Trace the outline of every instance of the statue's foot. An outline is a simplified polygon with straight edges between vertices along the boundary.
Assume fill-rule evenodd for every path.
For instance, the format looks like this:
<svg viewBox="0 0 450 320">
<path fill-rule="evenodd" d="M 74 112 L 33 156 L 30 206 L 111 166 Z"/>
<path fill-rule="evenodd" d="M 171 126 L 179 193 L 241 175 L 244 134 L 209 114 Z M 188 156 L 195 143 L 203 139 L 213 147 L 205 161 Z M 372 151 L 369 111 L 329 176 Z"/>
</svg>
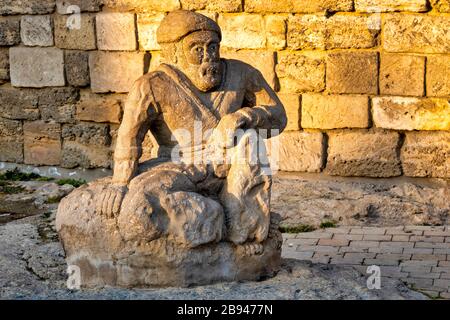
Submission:
<svg viewBox="0 0 450 320">
<path fill-rule="evenodd" d="M 253 243 L 245 243 L 241 245 L 239 245 L 240 250 L 242 251 L 244 255 L 248 256 L 259 255 L 263 253 L 264 249 L 263 245 L 259 243 Z"/>
</svg>

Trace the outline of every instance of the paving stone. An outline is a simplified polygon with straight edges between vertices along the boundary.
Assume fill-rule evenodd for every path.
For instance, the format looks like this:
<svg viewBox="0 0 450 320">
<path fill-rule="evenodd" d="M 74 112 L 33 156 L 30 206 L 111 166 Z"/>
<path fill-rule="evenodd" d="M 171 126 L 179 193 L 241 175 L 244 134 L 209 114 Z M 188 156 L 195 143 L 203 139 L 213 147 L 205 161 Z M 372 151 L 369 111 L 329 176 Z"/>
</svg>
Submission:
<svg viewBox="0 0 450 320">
<path fill-rule="evenodd" d="M 403 253 L 408 254 L 413 254 L 422 255 L 429 254 L 433 254 L 433 249 L 431 248 L 405 248 L 403 252 Z"/>
<path fill-rule="evenodd" d="M 333 235 L 333 233 L 320 233 L 320 234 L 317 232 L 304 232 L 296 234 L 296 238 L 303 239 L 331 239 Z"/>
<path fill-rule="evenodd" d="M 381 259 L 375 258 L 377 259 L 365 259 L 364 261 L 364 265 L 371 265 L 388 266 L 397 266 L 399 265 L 399 261 L 398 260 L 386 259 Z"/>
<path fill-rule="evenodd" d="M 342 240 L 363 240 L 363 235 L 355 234 L 334 234 L 333 237 L 333 239 Z"/>
<path fill-rule="evenodd" d="M 432 267 L 428 266 L 412 265 L 408 266 L 401 266 L 401 270 L 402 272 L 413 273 L 427 273 L 431 272 Z"/>
<path fill-rule="evenodd" d="M 380 271 L 382 276 L 397 278 L 407 277 L 408 275 L 409 274 L 405 272 L 401 272 L 401 268 L 397 266 L 380 266 Z"/>
<path fill-rule="evenodd" d="M 410 240 L 408 241 L 415 242 L 435 242 L 437 243 L 444 242 L 445 237 L 429 236 L 411 236 Z"/>
<path fill-rule="evenodd" d="M 413 272 L 409 273 L 408 277 L 415 278 L 432 279 L 439 279 L 440 275 L 440 273 L 432 273 L 434 272 L 428 273 L 416 273 Z"/>
<path fill-rule="evenodd" d="M 304 239 L 290 238 L 292 239 L 288 239 L 287 242 L 287 243 L 290 247 L 292 243 L 293 246 L 304 245 L 317 245 L 319 239 Z"/>
<path fill-rule="evenodd" d="M 450 280 L 448 279 L 434 279 L 433 286 L 445 289 L 446 290 L 450 291 Z"/>
<path fill-rule="evenodd" d="M 446 259 L 446 255 L 444 254 L 440 255 L 426 254 L 413 254 L 412 256 L 412 260 L 444 260 Z"/>
<path fill-rule="evenodd" d="M 302 251 L 313 251 L 317 253 L 337 253 L 338 251 L 338 247 L 328 246 L 316 245 L 318 246 L 302 246 L 297 248 L 297 251 L 301 252 Z"/>
<path fill-rule="evenodd" d="M 392 239 L 392 235 L 382 235 L 368 234 L 364 234 L 363 236 L 363 240 L 383 241 L 391 241 Z"/>
<path fill-rule="evenodd" d="M 368 248 L 375 247 L 379 247 L 380 243 L 381 242 L 375 241 L 351 241 L 349 245 L 351 247 Z"/>
<path fill-rule="evenodd" d="M 414 243 L 410 242 L 406 242 L 401 241 L 397 242 L 380 242 L 380 247 L 385 248 L 392 248 L 396 247 L 403 248 L 412 248 L 414 245 Z"/>
<path fill-rule="evenodd" d="M 314 252 L 300 252 L 289 250 L 284 250 L 282 253 L 283 258 L 292 259 L 306 260 L 310 260 L 312 257 Z"/>
<path fill-rule="evenodd" d="M 432 286 L 433 282 L 433 279 L 429 279 L 413 278 L 403 278 L 402 280 L 406 282 L 407 284 L 412 285 L 416 288 L 421 289 L 426 289 Z"/>
<path fill-rule="evenodd" d="M 394 241 L 409 241 L 409 240 L 411 236 L 412 235 L 393 235 L 391 240 Z"/>
<path fill-rule="evenodd" d="M 450 273 L 450 267 L 439 267 L 433 266 L 432 268 L 432 272 L 437 272 Z"/>
<path fill-rule="evenodd" d="M 447 229 L 442 231 L 438 230 L 424 230 L 424 236 L 437 236 L 450 237 L 450 230 Z"/>
<path fill-rule="evenodd" d="M 450 243 L 445 243 L 427 242 L 416 242 L 415 245 L 415 247 L 420 248 L 425 248 L 442 249 L 450 249 Z"/>
<path fill-rule="evenodd" d="M 403 247 L 396 247 L 388 246 L 390 247 L 374 248 L 369 248 L 368 252 L 373 253 L 392 254 L 399 254 L 404 252 L 404 251 Z"/>
</svg>

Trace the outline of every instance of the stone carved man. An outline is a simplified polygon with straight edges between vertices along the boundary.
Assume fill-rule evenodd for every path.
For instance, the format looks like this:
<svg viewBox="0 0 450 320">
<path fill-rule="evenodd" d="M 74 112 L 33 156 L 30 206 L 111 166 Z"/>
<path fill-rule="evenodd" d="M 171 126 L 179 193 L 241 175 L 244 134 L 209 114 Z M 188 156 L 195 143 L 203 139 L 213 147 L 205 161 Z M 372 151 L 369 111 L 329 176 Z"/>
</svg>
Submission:
<svg viewBox="0 0 450 320">
<path fill-rule="evenodd" d="M 85 270 L 102 270 L 106 266 L 97 261 L 108 261 L 115 279 L 101 280 L 108 283 L 145 284 L 178 284 L 182 279 L 187 283 L 205 283 L 220 279 L 248 279 L 267 272 L 279 259 L 279 242 L 275 241 L 273 253 L 268 251 L 264 260 L 247 261 L 233 256 L 233 246 L 241 247 L 250 255 L 260 254 L 270 231 L 270 199 L 271 177 L 263 171 L 260 161 L 238 161 L 238 155 L 250 149 L 253 136 L 250 129 L 267 129 L 268 133 L 283 130 L 286 124 L 285 111 L 277 96 L 256 69 L 240 61 L 220 59 L 221 30 L 214 21 L 200 14 L 183 10 L 170 12 L 163 20 L 157 32 L 157 40 L 161 46 L 166 63 L 137 80 L 129 93 L 124 109 L 124 115 L 118 133 L 114 158 L 114 173 L 111 180 L 98 181 L 77 190 L 62 201 L 58 210 L 56 225 L 70 263 L 78 264 Z M 142 151 L 142 141 L 149 130 L 159 145 L 159 159 L 139 164 Z M 186 161 L 179 163 L 171 160 L 175 150 L 184 158 L 200 153 L 209 160 L 198 163 Z M 217 161 L 210 151 L 232 150 L 226 155 L 230 161 Z M 135 256 L 139 250 L 145 252 L 138 268 L 125 257 Z M 155 264 L 166 271 L 165 280 L 154 280 Z M 198 268 L 199 259 L 210 266 L 209 274 Z M 198 126 L 204 134 L 200 139 L 192 139 Z M 154 243 L 155 256 L 149 256 L 146 247 Z M 176 253 L 169 247 L 168 242 L 177 244 Z M 198 258 L 202 250 L 209 252 L 206 257 Z M 250 263 L 251 267 L 236 267 L 241 263 Z M 188 254 L 179 247 L 197 251 Z M 235 133 L 240 130 L 244 132 L 237 140 Z M 93 272 L 92 278 L 100 277 L 101 272 Z M 167 244 L 155 246 L 161 238 Z M 100 280 L 92 280 L 95 285 Z"/>
</svg>

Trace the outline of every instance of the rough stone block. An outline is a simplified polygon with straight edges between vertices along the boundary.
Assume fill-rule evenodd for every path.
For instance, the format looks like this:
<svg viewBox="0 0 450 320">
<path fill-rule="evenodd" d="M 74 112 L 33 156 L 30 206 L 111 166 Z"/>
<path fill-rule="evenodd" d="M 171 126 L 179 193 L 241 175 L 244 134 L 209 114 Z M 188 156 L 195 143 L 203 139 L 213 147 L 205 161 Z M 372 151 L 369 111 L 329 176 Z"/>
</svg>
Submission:
<svg viewBox="0 0 450 320">
<path fill-rule="evenodd" d="M 103 93 L 106 92 L 128 92 L 135 80 L 139 78 L 144 72 L 144 53 L 140 53 L 132 52 L 128 53 L 122 52 L 105 52 L 97 51 L 95 52 L 91 52 L 89 58 L 89 64 L 91 84 L 91 88 L 93 92 Z"/>
<path fill-rule="evenodd" d="M 432 5 L 437 11 L 445 13 L 450 13 L 450 0 L 431 0 L 431 3 Z"/>
<path fill-rule="evenodd" d="M 40 120 L 31 122 L 25 121 L 23 126 L 24 136 L 24 162 L 28 164 L 39 165 L 59 165 L 61 160 L 61 129 L 60 124 L 49 123 Z"/>
<path fill-rule="evenodd" d="M 221 57 L 229 59 L 234 59 L 239 60 L 251 65 L 255 68 L 260 71 L 269 85 L 273 88 L 277 89 L 276 87 L 277 81 L 275 71 L 275 53 L 267 51 L 262 51 L 245 50 L 241 51 L 221 51 Z"/>
<path fill-rule="evenodd" d="M 288 20 L 287 43 L 289 48 L 296 50 L 301 49 L 320 49 L 324 50 L 326 47 L 326 22 L 327 18 L 322 15 L 296 15 L 294 16 L 290 16 Z"/>
<path fill-rule="evenodd" d="M 333 95 L 303 94 L 302 99 L 302 120 L 301 124 L 302 128 L 332 129 L 341 128 L 367 128 L 369 125 L 369 100 L 367 96 Z"/>
<path fill-rule="evenodd" d="M 355 0 L 355 10 L 361 12 L 393 12 L 397 11 L 408 12 L 423 12 L 428 11 L 427 0 Z"/>
<path fill-rule="evenodd" d="M 8 87 L 0 87 L 0 112 L 1 116 L 7 118 L 11 119 L 24 120 L 35 120 L 39 118 L 38 100 L 39 100 L 38 90 L 32 89 L 19 89 Z"/>
<path fill-rule="evenodd" d="M 9 80 L 9 50 L 6 48 L 0 48 L 0 84 L 2 84 L 8 80 Z"/>
<path fill-rule="evenodd" d="M 425 58 L 426 57 L 408 55 L 390 54 L 381 54 L 380 71 L 380 93 L 390 95 L 420 96 L 424 95 Z"/>
<path fill-rule="evenodd" d="M 267 40 L 267 44 L 270 48 L 279 49 L 285 49 L 287 42 L 286 43 L 287 21 L 287 17 L 280 15 L 265 15 L 265 27 L 267 34 L 266 33 Z"/>
<path fill-rule="evenodd" d="M 10 49 L 10 69 L 11 85 L 19 87 L 36 87 L 59 86 L 65 86 L 64 71 L 64 59 L 62 50 L 55 48 L 38 48 L 14 47 Z"/>
<path fill-rule="evenodd" d="M 402 173 L 399 159 L 397 153 L 397 148 L 399 140 L 399 135 L 397 132 L 381 131 L 371 131 L 359 130 L 357 131 L 337 131 L 329 132 L 328 149 L 328 159 L 326 168 L 326 172 L 331 175 L 350 176 L 387 177 L 398 176 Z"/>
<path fill-rule="evenodd" d="M 450 96 L 450 56 L 437 56 L 433 55 L 427 57 L 426 90 L 428 96 Z"/>
<path fill-rule="evenodd" d="M 104 5 L 109 8 L 116 9 L 119 11 L 132 11 L 140 13 L 145 12 L 152 12 L 154 11 L 167 12 L 179 9 L 181 9 L 181 5 L 179 0 L 163 0 L 165 1 L 157 0 L 103 0 Z"/>
<path fill-rule="evenodd" d="M 221 45 L 225 47 L 240 49 L 253 49 L 264 48 L 266 44 L 265 29 L 264 18 L 260 15 L 252 14 L 230 15 L 222 15 L 219 16 L 218 23 L 222 31 L 222 40 Z"/>
<path fill-rule="evenodd" d="M 286 171 L 313 172 L 320 172 L 323 165 L 324 150 L 323 145 L 323 134 L 319 132 L 311 132 L 290 131 L 284 132 L 279 136 L 278 146 L 279 148 L 278 158 L 279 170 Z M 272 150 L 272 152 L 276 152 L 276 150 Z"/>
<path fill-rule="evenodd" d="M 225 1 L 221 0 L 180 0 L 183 9 L 190 10 L 206 10 L 216 12 L 241 12 L 243 8 L 241 0 L 229 0 Z"/>
<path fill-rule="evenodd" d="M 21 121 L 11 120 L 3 118 L 0 118 L 0 161 L 16 162 L 18 163 L 23 162 L 23 134 L 22 125 Z"/>
<path fill-rule="evenodd" d="M 407 132 L 404 143 L 401 150 L 401 160 L 404 174 L 408 176 L 419 177 L 431 177 L 450 178 L 450 132 Z"/>
<path fill-rule="evenodd" d="M 407 97 L 374 97 L 372 105 L 373 121 L 376 126 L 382 128 L 400 130 L 450 130 L 450 101 L 446 99 L 431 99 Z"/>
<path fill-rule="evenodd" d="M 101 10 L 101 5 L 103 1 L 101 0 L 56 0 L 57 13 L 60 14 L 70 14 L 74 13 L 74 9 L 70 6 L 76 6 L 79 8 L 80 12 L 96 12 Z"/>
<path fill-rule="evenodd" d="M 74 122 L 74 118 L 76 106 L 76 102 L 78 101 L 79 97 L 79 93 L 77 89 L 70 87 L 66 87 L 62 88 L 52 88 L 41 90 L 39 92 L 39 108 L 42 120 L 51 120 L 55 122 L 63 123 Z"/>
<path fill-rule="evenodd" d="M 283 105 L 286 112 L 287 119 L 287 123 L 285 131 L 296 131 L 300 130 L 301 112 L 300 108 L 301 96 L 294 94 L 277 94 Z"/>
<path fill-rule="evenodd" d="M 2 0 L 0 7 L 0 15 L 30 14 L 41 14 L 52 13 L 55 8 L 55 0 Z"/>
<path fill-rule="evenodd" d="M 450 34 L 448 31 L 450 27 L 450 19 L 445 16 L 408 14 L 410 15 L 387 14 L 384 19 L 384 26 L 383 47 L 386 51 L 395 52 L 435 53 L 446 53 L 450 52 Z"/>
<path fill-rule="evenodd" d="M 109 132 L 109 126 L 106 124 L 95 123 L 85 122 L 79 122 L 75 124 L 67 124 L 63 125 L 62 130 L 62 136 L 65 141 L 74 141 L 78 142 L 82 144 L 94 146 L 110 146 L 111 138 Z"/>
<path fill-rule="evenodd" d="M 338 53 L 329 53 L 327 59 L 327 70 L 326 75 L 327 87 L 332 93 L 377 94 L 378 88 L 378 54 L 375 52 L 340 52 Z"/>
<path fill-rule="evenodd" d="M 311 0 L 307 1 L 291 0 L 276 1 L 270 0 L 245 0 L 245 11 L 249 12 L 272 13 L 277 13 L 281 12 L 290 13 L 300 13 L 323 12 L 351 11 L 353 8 L 353 0 Z"/>
<path fill-rule="evenodd" d="M 60 48 L 67 49 L 91 50 L 96 49 L 95 24 L 95 15 L 82 13 L 79 20 L 80 24 L 79 26 L 72 22 L 76 20 L 74 17 L 66 15 L 55 15 L 54 19 L 55 31 L 55 45 Z"/>
<path fill-rule="evenodd" d="M 53 46 L 53 32 L 52 17 L 49 15 L 43 15 L 39 16 L 21 16 L 20 32 L 22 41 L 24 45 L 29 46 L 39 46 L 43 47 L 48 46 Z"/>
<path fill-rule="evenodd" d="M 20 17 L 0 17 L 0 46 L 11 46 L 19 44 L 21 40 L 20 37 Z"/>
<path fill-rule="evenodd" d="M 81 97 L 76 109 L 76 119 L 84 121 L 104 122 L 115 123 L 120 123 L 122 112 L 122 104 L 125 98 L 123 95 L 103 95 L 93 94 L 89 92 L 82 92 Z"/>
<path fill-rule="evenodd" d="M 84 51 L 80 51 L 66 50 L 65 53 L 65 68 L 66 78 L 69 85 L 76 87 L 83 87 L 89 85 L 90 82 L 88 60 L 89 62 L 89 53 Z"/>
<path fill-rule="evenodd" d="M 276 71 L 279 78 L 281 90 L 284 92 L 293 93 L 300 93 L 309 91 L 318 92 L 323 91 L 325 87 L 325 63 L 323 59 L 319 57 L 316 58 L 307 56 L 302 54 L 284 53 L 280 53 L 278 56 L 278 63 L 276 67 Z"/>
<path fill-rule="evenodd" d="M 159 50 L 161 49 L 157 41 L 156 32 L 159 25 L 165 15 L 164 13 L 158 13 L 156 14 L 139 14 L 137 17 L 137 23 L 139 43 L 142 50 Z"/>
<path fill-rule="evenodd" d="M 134 13 L 103 12 L 96 15 L 97 46 L 99 50 L 106 50 L 110 51 L 119 50 L 130 50 L 128 51 L 136 50 L 137 46 L 135 31 L 135 17 Z"/>
</svg>

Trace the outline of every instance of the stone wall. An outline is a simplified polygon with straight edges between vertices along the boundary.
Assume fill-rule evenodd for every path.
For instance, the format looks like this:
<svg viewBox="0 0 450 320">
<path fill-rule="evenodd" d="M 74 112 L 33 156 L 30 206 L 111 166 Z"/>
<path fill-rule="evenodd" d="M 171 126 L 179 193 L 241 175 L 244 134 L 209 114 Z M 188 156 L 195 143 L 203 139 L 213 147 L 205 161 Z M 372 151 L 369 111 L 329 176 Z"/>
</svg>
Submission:
<svg viewBox="0 0 450 320">
<path fill-rule="evenodd" d="M 281 138 L 280 168 L 287 171 L 325 172 L 332 175 L 349 176 L 390 177 L 404 175 L 415 177 L 450 177 L 450 0 L 122 0 L 0 0 L 0 161 L 68 167 L 110 167 L 115 135 L 121 119 L 123 101 L 133 81 L 161 61 L 159 49 L 155 36 L 157 25 L 168 11 L 181 8 L 199 11 L 216 20 L 223 30 L 222 52 L 224 57 L 240 59 L 260 69 L 270 85 L 278 92 L 286 108 L 289 120 L 287 131 Z M 81 11 L 81 15 L 71 14 L 75 4 Z"/>
</svg>

